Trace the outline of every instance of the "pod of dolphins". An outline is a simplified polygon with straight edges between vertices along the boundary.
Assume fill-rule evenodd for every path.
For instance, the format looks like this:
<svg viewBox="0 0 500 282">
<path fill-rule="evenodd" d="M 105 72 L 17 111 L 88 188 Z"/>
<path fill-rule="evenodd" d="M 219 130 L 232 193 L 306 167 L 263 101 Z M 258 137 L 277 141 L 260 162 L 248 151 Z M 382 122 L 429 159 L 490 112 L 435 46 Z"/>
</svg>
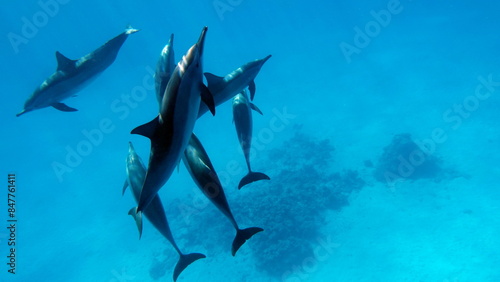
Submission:
<svg viewBox="0 0 500 282">
<path fill-rule="evenodd" d="M 252 171 L 249 158 L 252 136 L 252 110 L 262 113 L 251 101 L 255 98 L 255 79 L 263 65 L 271 56 L 249 62 L 223 77 L 203 72 L 203 52 L 208 28 L 204 27 L 196 43 L 187 51 L 179 62 L 175 65 L 174 52 L 174 34 L 171 35 L 168 42 L 162 50 L 155 71 L 155 93 L 159 105 L 158 115 L 148 122 L 133 129 L 130 133 L 141 135 L 150 139 L 150 155 L 147 168 L 135 151 L 133 145 L 129 141 L 129 152 L 126 163 L 127 178 L 122 193 L 129 187 L 137 204 L 128 212 L 135 220 L 141 238 L 143 226 L 143 215 L 168 240 L 179 255 L 179 259 L 173 271 L 173 278 L 175 282 L 183 270 L 193 262 L 206 256 L 200 253 L 183 253 L 174 240 L 161 199 L 158 193 L 170 177 L 181 159 L 195 183 L 201 191 L 222 213 L 230 221 L 236 232 L 230 251 L 233 256 L 248 239 L 264 230 L 258 227 L 240 228 L 234 217 L 215 169 L 207 153 L 199 139 L 193 132 L 196 120 L 209 111 L 214 115 L 216 107 L 233 98 L 233 117 L 238 139 L 244 154 L 248 172 L 239 182 L 238 189 L 255 181 L 270 179 L 266 174 Z M 56 51 L 57 70 L 39 86 L 25 103 L 24 108 L 17 116 L 35 110 L 51 106 L 61 111 L 70 112 L 78 111 L 61 102 L 74 95 L 113 63 L 121 47 L 129 35 L 139 30 L 128 27 L 125 31 L 92 52 L 77 60 L 70 60 Z M 206 79 L 207 85 L 203 83 L 203 75 Z"/>
<path fill-rule="evenodd" d="M 77 109 L 68 106 L 61 101 L 73 96 L 80 90 L 87 85 L 112 64 L 116 58 L 119 50 L 129 35 L 139 31 L 128 26 L 125 31 L 107 42 L 99 48 L 77 60 L 72 60 L 66 57 L 59 52 L 56 52 L 57 66 L 56 72 L 46 79 L 33 93 L 29 99 L 25 102 L 24 109 L 15 116 L 19 116 L 28 112 L 39 109 L 51 106 L 59 110 L 68 112 L 77 111 Z"/>
</svg>

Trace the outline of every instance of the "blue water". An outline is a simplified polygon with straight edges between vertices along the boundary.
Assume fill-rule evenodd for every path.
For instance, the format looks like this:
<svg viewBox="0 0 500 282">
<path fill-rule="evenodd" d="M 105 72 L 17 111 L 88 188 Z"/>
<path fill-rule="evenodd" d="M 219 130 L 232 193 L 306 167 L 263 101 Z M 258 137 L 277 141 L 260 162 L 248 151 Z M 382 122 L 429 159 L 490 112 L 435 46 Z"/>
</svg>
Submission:
<svg viewBox="0 0 500 282">
<path fill-rule="evenodd" d="M 127 211 L 135 204 L 130 193 L 121 196 L 129 140 L 147 163 L 149 143 L 145 137 L 129 134 L 131 129 L 152 119 L 158 113 L 155 92 L 148 84 L 160 52 L 174 32 L 176 60 L 197 40 L 201 27 L 208 26 L 203 70 L 223 76 L 246 62 L 273 54 L 256 79 L 257 90 L 254 102 L 265 114 L 253 114 L 254 132 L 259 146 L 252 161 L 254 169 L 267 173 L 272 180 L 256 182 L 238 191 L 237 186 L 246 168 L 232 122 L 231 101 L 218 107 L 216 117 L 203 116 L 194 127 L 220 176 L 235 216 L 241 227 L 258 226 L 266 229 L 245 243 L 234 258 L 229 252 L 234 231 L 226 219 L 202 196 L 182 164 L 160 192 L 177 242 L 184 252 L 202 252 L 208 257 L 191 264 L 177 281 L 500 281 L 500 193 L 497 185 L 500 174 L 499 92 L 500 80 L 499 4 L 473 1 L 332 1 L 179 1 L 43 1 L 4 2 L 1 11 L 3 39 L 0 43 L 2 83 L 2 138 L 0 171 L 6 180 L 9 173 L 16 174 L 15 274 L 9 273 L 10 237 L 7 200 L 7 180 L 0 190 L 0 281 L 170 281 L 177 255 L 167 241 L 147 222 L 141 240 Z M 56 68 L 55 50 L 73 59 L 86 55 L 123 31 L 127 24 L 142 30 L 128 38 L 114 63 L 84 90 L 64 102 L 80 111 L 69 114 L 46 107 L 16 118 L 26 99 Z M 373 175 L 384 153 L 396 135 L 408 133 L 417 144 L 425 144 L 429 155 L 439 160 L 439 176 L 428 178 L 399 177 L 396 181 L 377 181 Z M 101 131 L 102 135 L 79 159 L 68 162 L 68 152 L 89 141 L 83 132 Z M 139 88 L 148 90 L 132 104 L 123 103 L 121 95 L 132 95 Z M 285 110 L 289 116 L 278 130 L 272 124 Z M 68 167 L 62 172 L 55 169 L 57 163 Z M 44 3 L 52 3 L 51 10 L 44 9 Z M 125 107 L 120 113 L 112 105 Z"/>
</svg>

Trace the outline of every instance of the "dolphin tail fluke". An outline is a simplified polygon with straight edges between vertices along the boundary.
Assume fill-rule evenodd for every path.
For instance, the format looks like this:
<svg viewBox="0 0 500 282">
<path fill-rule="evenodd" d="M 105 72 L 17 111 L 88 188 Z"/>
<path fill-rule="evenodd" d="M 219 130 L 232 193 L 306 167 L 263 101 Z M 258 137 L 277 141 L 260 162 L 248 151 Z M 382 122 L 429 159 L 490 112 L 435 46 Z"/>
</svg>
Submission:
<svg viewBox="0 0 500 282">
<path fill-rule="evenodd" d="M 263 231 L 263 229 L 258 227 L 252 227 L 250 228 L 242 229 L 238 229 L 234 240 L 233 241 L 232 245 L 232 249 L 231 252 L 234 257 L 236 253 L 243 244 L 254 235 L 259 232 Z"/>
<path fill-rule="evenodd" d="M 173 276 L 173 280 L 176 281 L 178 277 L 185 268 L 195 261 L 199 259 L 205 258 L 207 257 L 203 254 L 199 253 L 192 253 L 188 254 L 180 254 L 180 257 L 174 269 Z"/>
<path fill-rule="evenodd" d="M 142 211 L 137 212 L 137 207 L 133 207 L 128 213 L 130 215 L 134 218 L 135 221 L 138 228 L 139 234 L 139 239 L 141 238 L 142 234 L 143 225 L 142 220 Z"/>
<path fill-rule="evenodd" d="M 243 177 L 239 183 L 238 188 L 239 189 L 240 189 L 244 186 L 250 183 L 261 180 L 270 180 L 270 177 L 263 173 L 257 172 L 250 172 L 245 176 Z"/>
</svg>

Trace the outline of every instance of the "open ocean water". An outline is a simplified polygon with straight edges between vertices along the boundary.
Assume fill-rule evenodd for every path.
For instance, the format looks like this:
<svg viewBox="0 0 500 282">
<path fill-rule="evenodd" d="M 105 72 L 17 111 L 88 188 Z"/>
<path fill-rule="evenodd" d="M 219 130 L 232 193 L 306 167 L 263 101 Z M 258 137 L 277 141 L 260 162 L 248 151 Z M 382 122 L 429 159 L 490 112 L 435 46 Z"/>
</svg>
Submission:
<svg viewBox="0 0 500 282">
<path fill-rule="evenodd" d="M 175 63 L 195 43 L 203 26 L 208 26 L 202 70 L 223 76 L 250 61 L 272 55 L 256 77 L 255 103 L 264 114 L 253 114 L 252 168 L 270 176 L 271 180 L 254 182 L 238 190 L 237 185 L 246 172 L 245 160 L 236 135 L 230 100 L 218 107 L 214 118 L 209 113 L 198 120 L 194 130 L 204 145 L 221 180 L 231 209 L 240 227 L 258 226 L 265 230 L 248 240 L 233 258 L 230 247 L 235 231 L 228 221 L 200 192 L 182 163 L 159 192 L 175 239 L 183 253 L 199 252 L 208 256 L 189 265 L 176 281 L 439 281 L 443 282 L 500 281 L 500 125 L 500 37 L 499 4 L 494 1 L 431 1 L 411 0 L 357 1 L 256 1 L 234 0 L 186 1 L 114 1 L 44 0 L 36 1 L 4 1 L 0 12 L 3 38 L 0 42 L 2 89 L 0 187 L 0 281 L 170 281 L 178 256 L 168 241 L 146 220 L 140 241 L 135 223 L 127 213 L 136 204 L 129 190 L 121 194 L 126 175 L 125 164 L 130 141 L 147 165 L 150 147 L 147 139 L 129 132 L 159 114 L 152 77 L 159 56 L 171 33 L 175 34 Z M 63 102 L 79 111 L 64 112 L 48 107 L 16 117 L 35 88 L 56 70 L 55 50 L 74 60 L 88 54 L 130 26 L 141 30 L 127 38 L 114 63 L 93 82 Z"/>
</svg>

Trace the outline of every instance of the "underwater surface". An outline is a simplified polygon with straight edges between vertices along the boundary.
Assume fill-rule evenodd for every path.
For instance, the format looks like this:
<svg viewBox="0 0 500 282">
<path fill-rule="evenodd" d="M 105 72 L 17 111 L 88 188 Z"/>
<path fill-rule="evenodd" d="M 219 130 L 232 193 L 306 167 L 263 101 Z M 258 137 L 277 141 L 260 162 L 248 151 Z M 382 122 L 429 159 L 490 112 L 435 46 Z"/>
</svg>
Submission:
<svg viewBox="0 0 500 282">
<path fill-rule="evenodd" d="M 255 78 L 256 92 L 252 102 L 264 115 L 252 110 L 253 136 L 250 159 L 254 171 L 265 173 L 271 180 L 256 181 L 238 189 L 239 182 L 247 172 L 245 158 L 236 133 L 232 99 L 216 107 L 215 117 L 208 113 L 197 119 L 194 130 L 211 159 L 235 219 L 241 228 L 258 227 L 265 229 L 248 240 L 233 257 L 230 247 L 236 232 L 228 219 L 200 191 L 182 161 L 159 192 L 174 239 L 183 253 L 201 253 L 207 256 L 190 264 L 176 281 L 500 281 L 500 146 L 500 39 L 499 4 L 494 2 L 394 0 L 382 1 L 254 1 L 235 0 L 187 1 L 114 1 L 42 0 L 38 1 L 4 1 L 1 11 L 3 39 L 0 43 L 2 86 L 1 120 L 2 128 L 0 171 L 4 179 L 0 193 L 0 281 L 171 281 L 179 255 L 148 220 L 144 220 L 141 239 L 129 210 L 137 204 L 129 189 L 121 196 L 127 176 L 126 164 L 130 141 L 147 167 L 150 151 L 149 139 L 129 132 L 157 116 L 159 110 L 153 81 L 157 61 L 171 34 L 175 34 L 175 64 L 197 40 L 203 27 L 208 26 L 202 60 L 203 71 L 223 77 L 246 63 L 272 55 Z M 79 111 L 67 112 L 47 106 L 16 117 L 32 94 L 58 67 L 55 54 L 57 50 L 70 62 L 89 54 L 129 26 L 140 30 L 125 40 L 114 62 L 94 80 L 62 103 Z"/>
</svg>

